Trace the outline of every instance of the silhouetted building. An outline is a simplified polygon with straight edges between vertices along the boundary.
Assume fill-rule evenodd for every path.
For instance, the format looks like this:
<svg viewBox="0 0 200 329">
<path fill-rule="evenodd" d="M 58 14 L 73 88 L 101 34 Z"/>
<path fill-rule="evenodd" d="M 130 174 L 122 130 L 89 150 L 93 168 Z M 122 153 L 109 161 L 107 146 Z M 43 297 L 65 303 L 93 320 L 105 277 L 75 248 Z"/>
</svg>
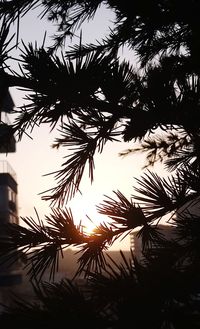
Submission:
<svg viewBox="0 0 200 329">
<path fill-rule="evenodd" d="M 17 187 L 16 174 L 7 161 L 0 161 L 0 235 L 2 236 L 6 235 L 4 225 L 8 223 L 18 223 L 18 217 L 17 194 Z M 22 280 L 22 277 L 20 269 L 20 264 L 16 263 L 10 266 L 4 264 L 0 264 L 0 301 L 7 304 L 7 295 L 8 289 L 17 285 L 21 284 Z"/>
<path fill-rule="evenodd" d="M 143 257 L 142 250 L 142 241 L 141 236 L 138 236 L 138 231 L 140 230 L 135 230 L 135 231 L 130 233 L 130 246 L 135 256 L 139 259 L 140 259 Z M 176 233 L 175 228 L 176 227 L 168 224 L 159 224 L 158 227 L 160 232 L 166 240 L 170 240 L 174 238 L 175 238 Z"/>
<path fill-rule="evenodd" d="M 18 224 L 18 216 L 17 197 L 17 188 L 16 175 L 14 171 L 7 161 L 0 161 L 0 224 L 8 223 L 14 223 Z"/>
<path fill-rule="evenodd" d="M 12 133 L 11 127 L 9 122 L 8 113 L 12 113 L 13 109 L 15 105 L 8 89 L 3 95 L 0 95 L 0 153 L 11 153 L 16 152 L 16 143 L 15 138 Z"/>
<path fill-rule="evenodd" d="M 12 168 L 7 161 L 3 160 L 4 161 L 0 161 L 0 238 L 7 236 L 5 225 L 9 223 L 13 223 L 18 224 L 17 186 L 16 174 Z M 12 128 L 9 123 L 8 113 L 12 113 L 15 105 L 8 89 L 1 89 L 0 102 L 0 153 L 7 153 L 16 152 L 16 145 L 15 138 L 12 132 Z M 2 261 L 5 256 L 1 255 L 0 274 L 0 303 L 6 304 L 6 305 L 10 304 L 9 291 L 12 290 L 12 291 L 22 283 L 22 275 L 20 269 L 20 265 L 19 261 L 8 266 L 8 263 Z"/>
</svg>

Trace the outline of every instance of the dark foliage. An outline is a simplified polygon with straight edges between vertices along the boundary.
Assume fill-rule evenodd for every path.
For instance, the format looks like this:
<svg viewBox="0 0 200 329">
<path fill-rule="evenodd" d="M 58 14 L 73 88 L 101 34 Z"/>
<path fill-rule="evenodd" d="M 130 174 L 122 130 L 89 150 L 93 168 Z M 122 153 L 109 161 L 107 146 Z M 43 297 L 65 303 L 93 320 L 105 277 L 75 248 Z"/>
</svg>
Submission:
<svg viewBox="0 0 200 329">
<path fill-rule="evenodd" d="M 115 329 L 132 327 L 139 328 L 167 329 L 200 328 L 199 286 L 200 262 L 200 226 L 199 222 L 200 172 L 200 115 L 199 111 L 200 97 L 200 42 L 200 1 L 161 0 L 157 1 L 83 0 L 37 1 L 14 0 L 0 2 L 0 17 L 2 25 L 0 36 L 0 102 L 1 104 L 9 87 L 18 87 L 26 92 L 27 104 L 14 110 L 16 120 L 2 131 L 0 145 L 5 148 L 13 135 L 19 142 L 25 134 L 30 134 L 36 125 L 47 124 L 60 133 L 60 137 L 55 140 L 53 147 L 66 147 L 71 153 L 67 155 L 61 168 L 52 172 L 57 185 L 42 193 L 42 198 L 51 202 L 53 207 L 52 214 L 42 220 L 36 215 L 37 219 L 23 218 L 27 227 L 14 224 L 7 225 L 0 237 L 0 258 L 3 263 L 10 264 L 25 256 L 27 273 L 30 277 L 37 297 L 37 303 L 28 303 L 16 297 L 14 306 L 5 308 L 1 316 L 1 324 L 6 328 L 13 326 L 21 328 L 60 328 L 65 322 L 72 328 L 102 328 Z M 86 234 L 81 225 L 76 225 L 67 202 L 76 195 L 87 165 L 89 169 L 89 178 L 93 183 L 95 155 L 102 152 L 106 142 L 122 141 L 133 142 L 133 148 L 122 152 L 121 156 L 137 152 L 147 152 L 147 169 L 142 176 L 134 181 L 133 193 L 129 201 L 120 191 L 113 191 L 114 197 L 106 196 L 104 201 L 97 207 L 98 212 L 108 217 L 110 221 L 99 224 L 91 235 Z M 51 47 L 19 43 L 20 18 L 36 8 L 40 13 L 39 19 L 47 18 L 49 22 L 57 24 L 57 31 L 52 37 Z M 66 43 L 74 38 L 84 22 L 92 20 L 101 6 L 105 6 L 115 14 L 109 33 L 93 44 L 83 44 L 82 39 L 68 47 Z M 66 279 L 59 284 L 42 282 L 44 271 L 50 270 L 50 279 L 54 279 L 64 249 L 71 246 L 78 247 L 78 267 L 74 282 Z M 121 263 L 109 258 L 106 252 L 113 242 L 131 233 L 142 243 L 137 256 L 132 249 L 128 260 L 121 251 Z M 120 58 L 119 54 L 122 47 L 128 47 L 138 61 L 138 70 L 133 64 Z M 18 59 L 20 71 L 16 72 L 7 64 L 12 58 L 12 47 L 19 47 L 22 56 Z M 168 177 L 161 177 L 155 172 L 148 169 L 159 160 L 169 172 Z M 76 279 L 83 274 L 85 282 L 84 288 L 76 286 Z M 10 28 L 16 23 L 16 38 L 10 35 Z M 165 217 L 170 225 L 163 227 L 160 223 Z M 167 236 L 169 226 L 171 234 Z"/>
</svg>

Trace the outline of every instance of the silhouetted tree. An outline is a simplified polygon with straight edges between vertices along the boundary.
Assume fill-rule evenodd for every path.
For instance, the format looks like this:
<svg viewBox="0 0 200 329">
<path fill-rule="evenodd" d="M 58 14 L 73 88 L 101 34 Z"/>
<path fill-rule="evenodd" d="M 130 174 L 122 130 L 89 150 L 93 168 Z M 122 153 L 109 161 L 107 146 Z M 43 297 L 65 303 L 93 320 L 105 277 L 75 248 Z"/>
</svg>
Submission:
<svg viewBox="0 0 200 329">
<path fill-rule="evenodd" d="M 199 72 L 200 38 L 200 1 L 161 0 L 157 1 L 82 0 L 62 1 L 36 1 L 14 0 L 0 2 L 0 15 L 2 22 L 0 38 L 1 98 L 8 87 L 24 88 L 29 102 L 16 110 L 16 119 L 2 137 L 1 143 L 5 143 L 13 133 L 19 142 L 25 133 L 30 133 L 35 125 L 50 124 L 53 130 L 59 126 L 60 137 L 55 140 L 54 147 L 66 147 L 73 150 L 59 170 L 55 172 L 56 186 L 44 193 L 43 199 L 51 202 L 52 206 L 58 206 L 44 221 L 25 218 L 26 227 L 12 224 L 7 226 L 7 238 L 0 240 L 0 253 L 4 257 L 16 259 L 20 252 L 26 253 L 28 273 L 32 280 L 41 279 L 45 269 L 50 267 L 52 278 L 57 270 L 59 252 L 70 246 L 76 246 L 80 248 L 79 266 L 76 274 L 84 273 L 89 282 L 82 292 L 72 282 L 67 280 L 57 284 L 35 283 L 35 290 L 40 302 L 36 305 L 17 300 L 16 307 L 10 308 L 3 313 L 1 323 L 7 326 L 14 323 L 21 328 L 60 328 L 65 318 L 75 328 L 125 328 L 131 326 L 137 328 L 199 328 L 200 322 L 199 278 L 200 272 L 200 228 L 199 219 L 200 174 L 199 170 L 200 116 L 199 112 L 200 96 Z M 75 225 L 72 212 L 67 207 L 67 203 L 78 191 L 85 167 L 89 164 L 89 178 L 93 181 L 94 160 L 95 152 L 101 153 L 106 143 L 117 139 L 133 143 L 133 147 L 120 155 L 125 155 L 131 152 L 147 152 L 147 170 L 136 182 L 130 201 L 119 191 L 114 191 L 114 197 L 107 197 L 98 207 L 99 213 L 107 215 L 113 222 L 99 224 L 94 233 L 86 236 L 80 225 Z M 7 64 L 13 39 L 9 39 L 9 31 L 14 21 L 20 23 L 20 18 L 36 7 L 41 11 L 41 19 L 46 18 L 59 27 L 50 47 L 22 44 L 19 74 Z M 67 41 L 72 38 L 85 21 L 92 19 L 101 5 L 106 6 L 116 14 L 109 34 L 94 44 L 83 44 L 81 37 L 79 43 L 67 48 Z M 136 228 L 142 243 L 142 259 L 137 259 L 132 251 L 130 259 L 126 259 L 122 252 L 120 264 L 111 259 L 112 265 L 107 264 L 104 252 L 116 239 Z M 167 215 L 175 233 L 172 239 L 167 239 L 158 225 L 161 219 Z M 128 47 L 138 61 L 139 68 L 120 58 L 119 51 L 124 46 Z M 149 169 L 157 161 L 161 161 L 170 174 L 164 178 Z M 135 141 L 140 147 L 134 148 Z M 29 253 L 34 248 L 38 251 Z"/>
</svg>

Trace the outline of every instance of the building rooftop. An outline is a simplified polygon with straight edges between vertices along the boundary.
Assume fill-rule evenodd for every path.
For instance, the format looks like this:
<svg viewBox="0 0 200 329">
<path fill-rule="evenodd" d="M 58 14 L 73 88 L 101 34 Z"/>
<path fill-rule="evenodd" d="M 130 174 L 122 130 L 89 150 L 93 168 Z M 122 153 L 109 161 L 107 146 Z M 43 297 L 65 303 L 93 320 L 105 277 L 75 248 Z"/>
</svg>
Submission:
<svg viewBox="0 0 200 329">
<path fill-rule="evenodd" d="M 10 174 L 16 181 L 16 173 L 9 163 L 7 162 L 9 161 L 4 160 L 0 160 L 0 174 L 2 173 L 6 173 Z"/>
</svg>

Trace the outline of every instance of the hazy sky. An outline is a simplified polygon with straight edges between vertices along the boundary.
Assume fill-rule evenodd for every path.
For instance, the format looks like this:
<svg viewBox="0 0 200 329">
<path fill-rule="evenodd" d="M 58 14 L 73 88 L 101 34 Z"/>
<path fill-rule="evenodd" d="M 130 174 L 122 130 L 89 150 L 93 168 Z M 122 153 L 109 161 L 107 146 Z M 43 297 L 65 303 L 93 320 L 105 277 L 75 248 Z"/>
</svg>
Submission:
<svg viewBox="0 0 200 329">
<path fill-rule="evenodd" d="M 0 160 L 7 160 L 16 172 L 18 184 L 18 194 L 19 216 L 26 217 L 31 216 L 36 219 L 34 208 L 36 209 L 41 218 L 50 212 L 49 205 L 46 201 L 42 201 L 40 193 L 50 188 L 55 186 L 54 176 L 43 176 L 46 174 L 59 169 L 60 164 L 64 161 L 63 158 L 66 154 L 66 150 L 62 149 L 56 150 L 51 147 L 55 136 L 60 136 L 57 131 L 50 135 L 50 128 L 46 126 L 34 129 L 31 139 L 24 135 L 21 142 L 17 144 L 17 149 L 16 153 L 4 154 L 0 154 Z M 86 217 L 86 214 L 94 220 L 100 218 L 95 209 L 95 206 L 104 200 L 104 194 L 114 198 L 113 191 L 119 190 L 129 198 L 133 191 L 132 187 L 134 183 L 133 177 L 139 176 L 141 172 L 141 168 L 144 163 L 144 155 L 139 155 L 136 160 L 134 156 L 129 156 L 124 158 L 118 157 L 120 152 L 132 146 L 132 143 L 127 144 L 123 143 L 109 143 L 105 148 L 102 154 L 95 157 L 95 162 L 94 183 L 91 185 L 86 171 L 81 187 L 82 195 L 78 194 L 76 198 L 70 203 L 72 210 L 77 221 L 81 220 Z M 33 13 L 26 17 L 22 20 L 20 28 L 20 37 L 26 41 L 24 42 L 37 40 L 39 46 L 42 42 L 46 27 L 42 21 L 35 22 Z M 107 20 L 113 19 L 107 11 L 102 10 L 96 19 L 94 27 L 86 26 L 83 32 L 83 40 L 93 41 L 102 33 L 106 32 Z M 11 93 L 16 106 L 22 105 L 24 101 L 20 92 L 12 88 Z M 121 244 L 115 244 L 114 248 L 124 249 L 129 248 L 129 237 Z"/>
</svg>

